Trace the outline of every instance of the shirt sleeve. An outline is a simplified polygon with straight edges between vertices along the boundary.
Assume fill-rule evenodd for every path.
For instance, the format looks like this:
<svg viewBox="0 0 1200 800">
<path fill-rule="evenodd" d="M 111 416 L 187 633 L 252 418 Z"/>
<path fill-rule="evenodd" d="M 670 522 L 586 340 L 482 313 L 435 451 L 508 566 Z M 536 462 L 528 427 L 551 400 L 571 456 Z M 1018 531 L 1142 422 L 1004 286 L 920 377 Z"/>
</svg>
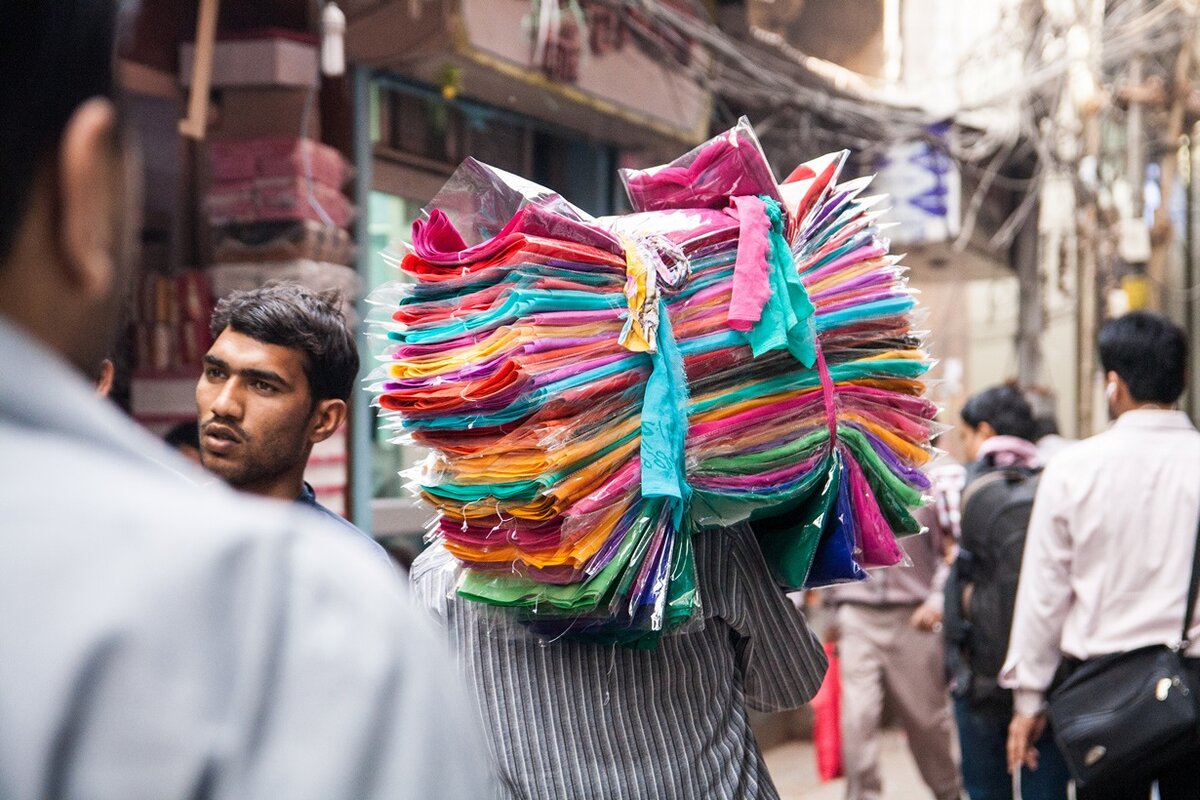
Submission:
<svg viewBox="0 0 1200 800">
<path fill-rule="evenodd" d="M 1070 580 L 1072 557 L 1072 543 L 1067 515 L 1068 499 L 1061 470 L 1052 465 L 1044 473 L 1038 489 L 1026 537 L 1008 653 L 999 678 L 1000 685 L 1014 690 L 1014 706 L 1017 713 L 1033 714 L 1045 709 L 1045 696 L 1061 661 L 1060 643 L 1064 622 L 1073 598 Z"/>
<path fill-rule="evenodd" d="M 752 533 L 745 526 L 719 531 L 709 531 L 697 535 L 698 568 L 705 571 L 700 578 L 707 591 L 700 600 L 714 604 L 715 615 L 724 619 L 734 631 L 735 654 L 745 682 L 747 704 L 755 710 L 769 712 L 798 707 L 811 699 L 821 684 L 828 664 L 823 649 L 800 613 L 775 584 Z"/>
</svg>

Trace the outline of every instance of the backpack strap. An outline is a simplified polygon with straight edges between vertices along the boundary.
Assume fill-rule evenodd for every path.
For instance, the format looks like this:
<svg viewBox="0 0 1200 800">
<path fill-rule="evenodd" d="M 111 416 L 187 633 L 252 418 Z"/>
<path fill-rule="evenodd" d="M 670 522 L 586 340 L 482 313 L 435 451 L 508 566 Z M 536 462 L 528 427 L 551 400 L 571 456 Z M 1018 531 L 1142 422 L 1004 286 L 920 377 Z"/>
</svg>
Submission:
<svg viewBox="0 0 1200 800">
<path fill-rule="evenodd" d="M 994 469 L 988 471 L 977 477 L 966 485 L 960 499 L 960 510 L 964 516 L 968 505 L 970 501 L 980 490 L 997 481 L 1006 479 L 1005 471 L 1000 469 Z"/>
<path fill-rule="evenodd" d="M 974 529 L 978 523 L 972 501 L 986 489 L 991 486 L 1000 482 L 1006 482 L 1021 478 L 1038 478 L 1041 472 L 1040 468 L 1012 467 L 993 468 L 977 476 L 966 485 L 960 499 L 960 529 L 962 533 L 960 538 L 966 539 L 968 530 Z"/>
</svg>

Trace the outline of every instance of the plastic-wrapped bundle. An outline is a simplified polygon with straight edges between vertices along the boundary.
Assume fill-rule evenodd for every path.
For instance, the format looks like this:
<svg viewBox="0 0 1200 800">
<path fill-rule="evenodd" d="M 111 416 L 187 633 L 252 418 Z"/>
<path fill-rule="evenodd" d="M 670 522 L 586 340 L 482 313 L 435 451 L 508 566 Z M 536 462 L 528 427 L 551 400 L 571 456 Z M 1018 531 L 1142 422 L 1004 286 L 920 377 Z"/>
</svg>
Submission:
<svg viewBox="0 0 1200 800">
<path fill-rule="evenodd" d="M 693 618 L 698 607 L 690 542 L 693 530 L 751 521 L 780 584 L 796 588 L 864 578 L 866 568 L 894 565 L 903 557 L 894 536 L 918 532 L 910 512 L 929 485 L 918 468 L 928 459 L 935 407 L 921 396 L 928 359 L 911 327 L 914 303 L 896 258 L 889 255 L 864 180 L 837 183 L 845 152 L 810 161 L 778 187 L 746 122 L 668 166 L 624 176 L 639 213 L 595 220 L 550 191 L 469 159 L 414 227 L 412 250 L 399 265 L 416 282 L 376 293 L 375 300 L 391 313 L 378 325 L 392 342 L 372 386 L 391 426 L 432 454 L 412 476 L 414 488 L 439 512 L 432 529 L 465 567 L 458 592 L 472 600 L 506 608 L 540 633 L 644 645 Z"/>
</svg>

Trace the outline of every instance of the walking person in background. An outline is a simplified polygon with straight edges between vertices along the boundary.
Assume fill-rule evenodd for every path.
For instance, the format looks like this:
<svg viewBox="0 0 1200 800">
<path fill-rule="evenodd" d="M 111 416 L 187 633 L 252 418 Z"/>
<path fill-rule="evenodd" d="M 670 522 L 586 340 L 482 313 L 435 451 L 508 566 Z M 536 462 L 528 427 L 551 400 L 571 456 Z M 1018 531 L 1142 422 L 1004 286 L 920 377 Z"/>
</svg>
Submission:
<svg viewBox="0 0 1200 800">
<path fill-rule="evenodd" d="M 996 682 L 1008 643 L 1024 540 L 1039 476 L 1037 448 L 1033 441 L 1036 429 L 1029 403 L 1014 385 L 1000 385 L 971 397 L 961 411 L 960 433 L 969 462 L 962 502 L 959 549 L 946 585 L 945 616 L 946 653 L 960 744 L 964 787 L 972 800 L 1011 800 L 1013 791 L 1007 768 L 1006 737 L 1012 713 L 1012 693 Z M 1048 731 L 1040 731 L 1034 742 L 1039 755 L 1039 770 L 1021 774 L 1022 793 L 1025 800 L 1055 800 L 1066 797 L 1068 778 L 1065 764 Z"/>
<path fill-rule="evenodd" d="M 948 568 L 945 558 L 946 547 L 953 540 L 954 499 L 943 495 L 938 502 L 916 513 L 929 532 L 900 541 L 912 567 L 875 570 L 869 580 L 831 587 L 822 591 L 824 602 L 835 610 L 833 633 L 836 637 L 841 671 L 841 736 L 847 800 L 879 800 L 883 790 L 879 767 L 882 710 L 886 700 L 897 710 L 907 736 L 909 749 L 927 786 L 937 800 L 957 800 L 961 793 L 958 771 L 952 752 L 952 733 L 942 661 L 943 586 Z M 953 483 L 955 463 L 940 465 L 942 483 Z"/>
<path fill-rule="evenodd" d="M 1184 614 L 1200 505 L 1200 433 L 1175 405 L 1184 388 L 1188 349 L 1184 331 L 1162 316 L 1137 311 L 1106 323 L 1099 333 L 1099 350 L 1113 426 L 1107 431 L 1073 446 L 1049 464 L 1041 481 L 1029 529 L 1009 650 L 1001 678 L 1014 691 L 1015 703 L 1008 739 L 1008 765 L 1045 768 L 1033 745 L 1045 729 L 1045 697 L 1065 658 L 1067 670 L 1088 658 L 1178 641 Z M 1200 749 L 1165 768 L 1156 778 L 1162 800 L 1200 797 Z M 1080 797 L 1147 798 L 1150 793 L 1150 779 Z M 1200 629 L 1193 624 L 1186 665 L 1200 673 Z"/>
</svg>

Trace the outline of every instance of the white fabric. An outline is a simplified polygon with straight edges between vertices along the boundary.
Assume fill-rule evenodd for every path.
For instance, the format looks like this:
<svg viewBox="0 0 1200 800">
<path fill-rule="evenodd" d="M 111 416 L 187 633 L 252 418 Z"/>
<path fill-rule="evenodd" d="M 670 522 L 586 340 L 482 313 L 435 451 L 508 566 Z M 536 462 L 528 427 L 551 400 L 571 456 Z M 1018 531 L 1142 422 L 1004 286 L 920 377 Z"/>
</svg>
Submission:
<svg viewBox="0 0 1200 800">
<path fill-rule="evenodd" d="M 1034 505 L 1024 553 L 1009 651 L 1000 678 L 1001 684 L 1015 689 L 1016 711 L 1033 714 L 1044 706 L 1044 695 L 1064 654 L 1079 660 L 1153 644 L 1179 641 L 1200 505 L 1200 435 L 1182 411 L 1138 410 L 1124 413 L 1109 430 L 1059 453 L 1046 467 Z M 1191 655 L 1200 655 L 1200 620 L 1193 622 Z"/>
<path fill-rule="evenodd" d="M 8 800 L 43 798 L 348 798 L 458 798 L 487 796 L 486 756 L 474 737 L 471 709 L 453 680 L 451 663 L 399 581 L 371 557 L 367 542 L 349 538 L 315 514 L 294 504 L 245 499 L 220 486 L 195 486 L 201 474 L 121 415 L 55 356 L 0 317 L 0 796 Z"/>
</svg>

